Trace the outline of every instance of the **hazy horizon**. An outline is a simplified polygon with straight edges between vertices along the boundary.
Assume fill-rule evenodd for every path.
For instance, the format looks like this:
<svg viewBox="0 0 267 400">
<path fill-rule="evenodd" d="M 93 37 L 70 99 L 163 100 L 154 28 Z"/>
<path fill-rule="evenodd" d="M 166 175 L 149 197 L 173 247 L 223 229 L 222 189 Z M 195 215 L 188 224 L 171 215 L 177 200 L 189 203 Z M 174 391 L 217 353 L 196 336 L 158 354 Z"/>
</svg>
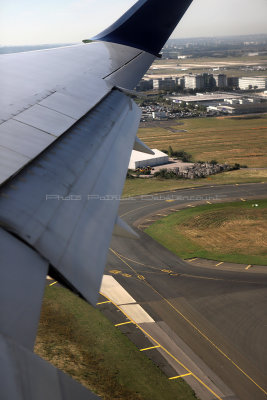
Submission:
<svg viewBox="0 0 267 400">
<path fill-rule="evenodd" d="M 255 36 L 256 37 L 262 36 L 267 38 L 267 33 L 263 33 L 253 34 L 247 33 L 249 34 L 239 35 L 228 35 L 209 37 L 208 36 L 190 37 L 178 38 L 180 37 L 171 37 L 166 43 L 166 45 L 169 41 L 174 40 L 184 40 L 182 41 L 189 40 L 212 39 L 242 38 L 251 37 L 251 38 Z M 65 46 L 77 45 L 78 44 L 82 42 L 78 42 L 66 43 L 65 42 L 59 43 L 53 42 L 51 43 L 27 44 L 20 44 L 6 45 L 2 45 L 0 42 L 0 48 L 20 48 L 35 47 L 33 48 L 48 46 L 50 47 L 55 46 L 59 47 L 60 46 L 64 47 Z"/>
<path fill-rule="evenodd" d="M 111 2 L 107 0 L 47 0 L 43 2 L 36 0 L 15 0 L 11 2 L 7 0 L 1 0 L 0 7 L 0 46 L 19 46 L 67 43 L 79 43 L 84 39 L 89 38 L 111 24 L 136 2 L 136 0 L 115 0 Z M 171 37 L 176 39 L 250 35 L 261 34 L 267 34 L 266 16 L 267 12 L 267 0 L 256 0 L 252 3 L 246 3 L 242 0 L 225 0 L 223 4 L 220 0 L 194 0 L 180 23 Z"/>
</svg>

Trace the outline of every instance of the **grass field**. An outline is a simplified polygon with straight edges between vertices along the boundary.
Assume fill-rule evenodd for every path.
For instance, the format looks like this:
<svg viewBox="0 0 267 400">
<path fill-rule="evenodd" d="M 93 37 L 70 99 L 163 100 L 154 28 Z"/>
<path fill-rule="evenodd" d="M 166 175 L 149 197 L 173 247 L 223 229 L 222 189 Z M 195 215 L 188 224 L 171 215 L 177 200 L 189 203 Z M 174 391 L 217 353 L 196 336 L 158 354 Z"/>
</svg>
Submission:
<svg viewBox="0 0 267 400">
<path fill-rule="evenodd" d="M 267 169 L 257 170 L 259 169 L 243 169 L 239 170 L 231 171 L 215 175 L 202 179 L 162 179 L 155 178 L 151 179 L 144 179 L 140 178 L 136 179 L 126 179 L 124 187 L 123 196 L 126 197 L 160 192 L 172 190 L 210 185 L 234 184 L 251 183 L 256 183 L 267 182 Z"/>
<path fill-rule="evenodd" d="M 214 73 L 211 68 L 199 67 L 190 67 L 185 70 L 182 70 L 183 66 L 178 67 L 161 68 L 154 70 L 150 70 L 147 74 L 148 79 L 156 79 L 163 76 L 169 77 L 170 76 L 182 76 L 188 74 L 193 74 Z M 230 77 L 256 77 L 260 76 L 265 77 L 267 76 L 267 71 L 262 70 L 262 71 L 253 70 L 243 71 L 241 69 L 235 68 L 228 66 L 226 70 L 220 70 L 215 72 L 219 73 L 223 73 Z"/>
<path fill-rule="evenodd" d="M 159 59 L 154 61 L 153 66 L 164 64 L 176 65 L 177 64 L 183 65 L 186 64 L 212 64 L 210 65 L 217 64 L 224 64 L 232 62 L 236 63 L 242 66 L 248 63 L 255 63 L 258 65 L 262 65 L 267 64 L 267 55 L 258 55 L 254 56 L 225 57 L 219 58 L 221 57 L 200 57 L 196 58 L 176 59 L 169 59 L 171 60 Z"/>
<path fill-rule="evenodd" d="M 215 158 L 218 162 L 237 163 L 251 167 L 267 167 L 267 114 L 263 114 L 252 119 L 242 118 L 196 118 L 172 121 L 168 121 L 154 126 L 148 125 L 147 127 L 143 125 L 139 128 L 138 134 L 139 138 L 147 144 L 150 148 L 167 149 L 171 145 L 174 150 L 184 150 L 193 155 L 194 161 L 210 161 Z M 179 132 L 179 130 L 186 130 L 186 132 Z"/>
<path fill-rule="evenodd" d="M 193 257 L 206 258 L 214 260 L 248 264 L 267 265 L 267 200 L 256 200 L 252 201 L 228 203 L 221 204 L 205 205 L 194 208 L 182 210 L 172 214 L 152 224 L 145 232 L 151 236 L 180 257 L 185 259 Z M 256 202 L 259 207 L 252 207 Z"/>
<path fill-rule="evenodd" d="M 108 321 L 101 313 L 69 291 L 59 286 L 54 286 L 46 288 L 36 344 L 35 351 L 39 355 L 67 373 L 100 396 L 104 400 L 191 400 L 196 399 L 190 387 L 182 380 L 171 381 L 142 353 L 134 346 L 131 341 Z"/>
<path fill-rule="evenodd" d="M 159 69 L 152 68 L 148 71 L 148 75 L 182 75 L 190 73 L 204 73 L 202 72 L 214 73 L 212 68 L 219 67 L 226 67 L 226 70 L 215 71 L 215 72 L 225 73 L 229 76 L 234 76 L 238 77 L 245 76 L 267 76 L 267 71 L 248 70 L 244 71 L 239 68 L 246 65 L 250 65 L 254 64 L 263 66 L 267 66 L 267 56 L 262 55 L 250 57 L 251 56 L 217 58 L 213 57 L 205 57 L 170 60 L 156 60 L 151 67 L 155 67 Z M 179 70 L 182 68 L 189 68 L 185 71 Z"/>
</svg>

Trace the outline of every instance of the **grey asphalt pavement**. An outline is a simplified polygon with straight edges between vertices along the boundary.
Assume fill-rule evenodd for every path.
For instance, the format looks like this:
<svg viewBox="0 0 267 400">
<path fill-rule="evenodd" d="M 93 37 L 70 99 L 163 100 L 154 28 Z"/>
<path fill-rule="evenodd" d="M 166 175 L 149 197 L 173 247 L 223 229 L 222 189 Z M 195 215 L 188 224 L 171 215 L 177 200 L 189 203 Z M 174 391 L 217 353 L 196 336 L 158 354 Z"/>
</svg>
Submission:
<svg viewBox="0 0 267 400">
<path fill-rule="evenodd" d="M 140 234 L 140 240 L 113 238 L 107 264 L 106 273 L 114 275 L 116 279 L 152 317 L 157 322 L 163 322 L 227 385 L 240 400 L 267 400 L 267 273 L 253 273 L 253 268 L 246 270 L 216 269 L 206 265 L 195 266 L 180 259 L 137 228 L 142 222 L 154 213 L 164 214 L 165 209 L 202 203 L 267 197 L 267 183 L 253 184 L 216 186 L 187 189 L 121 201 L 120 216 Z"/>
</svg>

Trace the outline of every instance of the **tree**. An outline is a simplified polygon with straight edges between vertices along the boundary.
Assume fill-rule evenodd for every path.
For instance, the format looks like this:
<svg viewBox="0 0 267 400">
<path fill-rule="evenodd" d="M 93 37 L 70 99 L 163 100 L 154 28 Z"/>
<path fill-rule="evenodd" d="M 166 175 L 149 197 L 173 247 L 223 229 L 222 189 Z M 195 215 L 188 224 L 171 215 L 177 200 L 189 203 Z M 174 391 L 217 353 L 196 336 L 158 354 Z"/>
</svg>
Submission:
<svg viewBox="0 0 267 400">
<path fill-rule="evenodd" d="M 168 151 L 168 156 L 171 157 L 173 156 L 173 151 L 172 146 L 169 146 Z"/>
</svg>

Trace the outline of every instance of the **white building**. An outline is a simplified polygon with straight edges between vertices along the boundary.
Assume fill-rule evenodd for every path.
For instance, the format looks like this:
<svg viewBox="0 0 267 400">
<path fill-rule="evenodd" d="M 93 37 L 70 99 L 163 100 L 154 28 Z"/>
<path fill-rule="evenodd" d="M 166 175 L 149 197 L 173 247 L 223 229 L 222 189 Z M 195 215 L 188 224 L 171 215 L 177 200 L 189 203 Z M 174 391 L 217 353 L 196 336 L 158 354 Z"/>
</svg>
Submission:
<svg viewBox="0 0 267 400">
<path fill-rule="evenodd" d="M 265 77 L 241 77 L 243 78 L 239 78 L 239 87 L 241 90 L 256 89 L 266 89 L 267 87 L 267 78 Z"/>
<path fill-rule="evenodd" d="M 227 87 L 227 76 L 224 74 L 214 74 L 213 77 L 216 83 L 216 86 L 219 88 L 223 88 Z"/>
<path fill-rule="evenodd" d="M 160 78 L 158 79 L 153 79 L 153 89 L 158 90 L 162 90 L 171 91 L 175 89 L 176 83 L 174 79 L 172 78 L 163 78 L 165 79 Z"/>
<path fill-rule="evenodd" d="M 194 89 L 203 89 L 204 87 L 204 79 L 202 75 L 186 75 L 185 78 L 185 88 Z"/>
<path fill-rule="evenodd" d="M 168 155 L 156 149 L 152 149 L 154 153 L 154 155 L 147 154 L 137 151 L 133 150 L 131 156 L 128 168 L 134 170 L 138 168 L 142 168 L 143 167 L 160 165 L 165 164 L 169 162 L 169 158 Z"/>
</svg>

